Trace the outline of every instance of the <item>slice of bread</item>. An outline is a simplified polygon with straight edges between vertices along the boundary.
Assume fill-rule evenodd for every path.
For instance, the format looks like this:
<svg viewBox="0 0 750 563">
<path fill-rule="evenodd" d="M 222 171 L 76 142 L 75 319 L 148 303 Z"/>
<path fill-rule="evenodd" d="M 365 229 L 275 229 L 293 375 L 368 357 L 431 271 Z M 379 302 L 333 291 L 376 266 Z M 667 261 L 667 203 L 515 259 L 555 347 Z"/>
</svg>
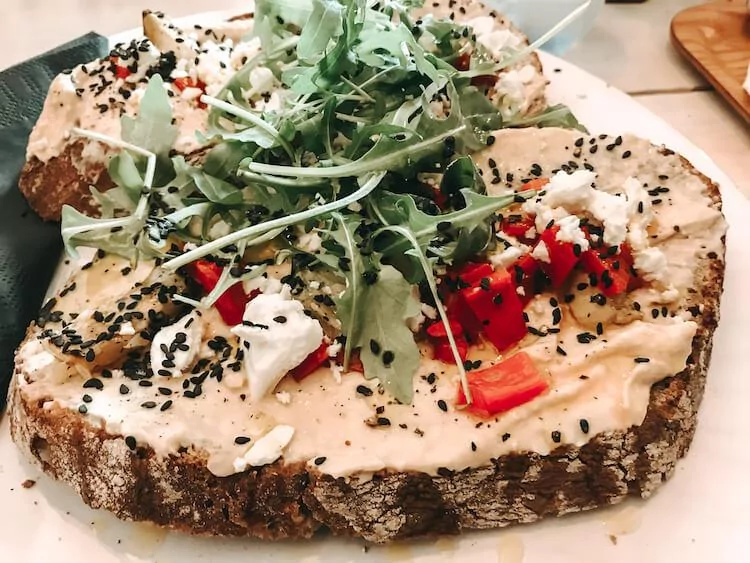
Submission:
<svg viewBox="0 0 750 563">
<path fill-rule="evenodd" d="M 9 399 L 12 436 L 18 447 L 51 476 L 70 485 L 91 507 L 109 510 L 122 519 L 146 521 L 191 533 L 276 539 L 309 538 L 319 529 L 380 543 L 409 538 L 507 526 L 618 503 L 630 496 L 648 497 L 673 474 L 677 461 L 687 453 L 695 430 L 710 359 L 713 333 L 717 326 L 724 273 L 724 225 L 720 214 L 721 200 L 717 186 L 678 155 L 635 138 L 590 138 L 564 129 L 501 131 L 492 150 L 474 157 L 481 166 L 492 157 L 510 188 L 518 189 L 529 169 L 543 168 L 542 173 L 587 166 L 598 170 L 602 184 L 617 183 L 632 174 L 663 179 L 660 192 L 667 199 L 690 187 L 702 221 L 690 222 L 682 208 L 670 210 L 685 226 L 673 225 L 674 248 L 688 248 L 689 262 L 673 265 L 690 278 L 677 301 L 669 304 L 669 314 L 690 318 L 698 325 L 683 371 L 667 375 L 651 387 L 645 416 L 639 424 L 610 429 L 538 451 L 503 448 L 498 438 L 496 455 L 488 449 L 484 458 L 468 466 L 425 471 L 401 466 L 334 475 L 326 472 L 325 463 L 285 459 L 221 477 L 210 470 L 209 454 L 201 448 L 183 446 L 165 453 L 147 440 L 136 441 L 55 396 L 55 386 L 44 380 L 54 367 L 34 368 L 19 354 Z M 63 380 L 81 390 L 89 374 L 68 371 Z M 457 443 L 438 437 L 442 448 L 448 452 L 466 447 L 468 438 Z M 33 344 L 44 327 L 33 324 L 22 347 Z M 643 342 L 655 362 L 659 361 L 659 343 Z M 442 376 L 435 385 L 439 394 L 454 383 Z M 218 421 L 230 416 L 229 410 L 203 414 Z M 107 386 L 133 382 L 116 378 L 103 381 Z M 216 380 L 207 380 L 205 393 L 216 392 Z M 666 316 L 667 306 L 656 310 L 655 317 Z M 311 415 L 309 425 L 319 431 Z M 646 321 L 653 311 L 642 311 Z M 361 378 L 352 372 L 345 378 Z M 252 416 L 249 404 L 244 416 Z M 43 319 L 49 320 L 49 306 Z"/>
<path fill-rule="evenodd" d="M 255 53 L 255 43 L 246 40 L 253 26 L 252 14 L 243 14 L 224 22 L 179 28 L 160 12 L 144 11 L 143 28 L 146 39 L 115 47 L 110 56 L 78 67 L 71 72 L 60 76 L 52 83 L 43 111 L 31 136 L 26 162 L 20 176 L 19 187 L 33 209 L 46 221 L 59 221 L 62 207 L 67 204 L 87 214 L 98 214 L 98 205 L 91 193 L 91 186 L 102 192 L 113 185 L 107 170 L 107 161 L 117 150 L 99 143 L 71 136 L 69 130 L 73 127 L 80 127 L 119 138 L 119 119 L 122 114 L 131 115 L 137 111 L 137 102 L 144 93 L 148 75 L 160 73 L 167 83 L 175 117 L 180 133 L 175 151 L 193 160 L 200 157 L 202 146 L 194 134 L 196 130 L 204 131 L 208 110 L 193 99 L 186 99 L 184 89 L 174 84 L 174 69 L 198 73 L 198 78 L 208 85 L 207 93 L 214 94 L 213 88 L 218 88 Z M 538 56 L 534 53 L 502 73 L 513 78 L 509 87 L 515 91 L 521 80 L 519 99 L 505 96 L 507 89 L 499 87 L 490 91 L 489 96 L 500 107 L 525 115 L 543 110 L 546 105 L 544 94 L 546 83 Z M 524 47 L 529 42 L 510 22 L 478 3 L 471 3 L 470 9 L 452 15 L 458 22 L 482 16 L 491 28 L 505 32 L 515 46 Z M 425 9 L 447 18 L 452 12 L 445 1 Z M 129 67 L 117 66 L 118 60 L 127 62 Z M 129 76 L 127 68 L 136 71 Z M 470 4 L 462 0 L 461 6 Z"/>
</svg>

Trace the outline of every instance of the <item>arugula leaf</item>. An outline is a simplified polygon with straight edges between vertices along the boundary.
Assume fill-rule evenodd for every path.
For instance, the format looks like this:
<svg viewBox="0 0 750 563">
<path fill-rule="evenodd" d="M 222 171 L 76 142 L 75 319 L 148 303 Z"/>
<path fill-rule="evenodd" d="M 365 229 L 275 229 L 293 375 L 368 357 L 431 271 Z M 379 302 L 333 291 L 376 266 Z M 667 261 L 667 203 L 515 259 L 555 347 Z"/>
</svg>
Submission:
<svg viewBox="0 0 750 563">
<path fill-rule="evenodd" d="M 549 107 L 539 113 L 529 116 L 522 117 L 518 116 L 506 122 L 505 126 L 511 128 L 527 127 L 531 126 L 542 127 L 558 127 L 578 130 L 588 134 L 586 127 L 582 125 L 568 107 L 562 104 Z"/>
<path fill-rule="evenodd" d="M 172 122 L 172 114 L 170 102 L 160 75 L 155 74 L 150 79 L 147 87 L 141 100 L 137 117 L 122 116 L 121 121 L 122 139 L 125 141 L 158 155 L 166 155 L 172 148 L 177 137 L 178 129 Z"/>
<path fill-rule="evenodd" d="M 297 48 L 297 54 L 299 59 L 304 62 L 317 62 L 324 53 L 330 42 L 341 36 L 343 32 L 343 22 L 344 6 L 337 0 L 312 0 L 312 11 L 309 18 L 303 28 Z"/>
<path fill-rule="evenodd" d="M 342 332 L 346 336 L 345 367 L 353 350 L 359 348 L 367 379 L 378 378 L 385 389 L 402 403 L 410 403 L 412 396 L 412 379 L 419 366 L 419 350 L 405 320 L 420 313 L 420 306 L 412 294 L 412 287 L 396 269 L 391 266 L 379 264 L 377 255 L 362 256 L 358 246 L 363 241 L 356 231 L 362 220 L 336 214 L 335 219 L 339 227 L 327 232 L 328 248 L 334 251 L 320 255 L 322 260 L 337 269 L 342 260 L 346 260 L 347 268 L 343 273 L 346 279 L 346 290 L 335 299 L 337 316 L 342 324 Z M 365 271 L 370 272 L 369 283 L 363 275 Z M 335 242 L 341 250 L 337 250 L 330 242 Z M 386 363 L 391 354 L 394 359 Z"/>
<path fill-rule="evenodd" d="M 413 335 L 406 324 L 406 320 L 420 313 L 420 305 L 412 293 L 412 286 L 393 266 L 383 265 L 380 270 L 377 282 L 366 289 L 360 298 L 371 305 L 364 308 L 357 321 L 361 328 L 354 345 L 360 346 L 360 355 L 367 379 L 378 378 L 385 389 L 401 403 L 410 404 L 413 396 L 413 378 L 419 368 L 420 360 L 419 351 Z M 345 315 L 349 304 L 348 300 L 341 300 L 336 310 Z M 373 350 L 373 341 L 379 346 L 380 352 L 376 354 Z M 392 362 L 385 364 L 388 353 L 392 354 Z"/>
<path fill-rule="evenodd" d="M 201 169 L 187 164 L 182 156 L 174 158 L 175 169 L 178 174 L 190 178 L 194 184 L 196 189 L 206 197 L 210 202 L 226 205 L 235 205 L 243 202 L 243 196 L 241 190 L 234 185 L 223 180 L 210 175 Z"/>
</svg>

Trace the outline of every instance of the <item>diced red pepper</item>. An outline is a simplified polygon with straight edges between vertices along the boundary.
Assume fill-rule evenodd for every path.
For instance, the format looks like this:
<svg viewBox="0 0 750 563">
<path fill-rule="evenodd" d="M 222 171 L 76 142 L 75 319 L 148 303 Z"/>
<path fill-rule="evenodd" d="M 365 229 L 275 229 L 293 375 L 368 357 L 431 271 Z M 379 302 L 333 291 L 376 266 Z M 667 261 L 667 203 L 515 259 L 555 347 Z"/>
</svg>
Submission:
<svg viewBox="0 0 750 563">
<path fill-rule="evenodd" d="M 472 77 L 471 84 L 477 87 L 489 89 L 495 85 L 498 79 L 498 75 L 491 74 L 489 75 L 483 75 Z M 455 59 L 453 63 L 453 67 L 460 71 L 466 71 L 470 70 L 471 58 L 471 54 L 468 52 L 464 52 Z"/>
<path fill-rule="evenodd" d="M 521 302 L 523 306 L 529 303 L 536 294 L 542 292 L 546 288 L 549 283 L 549 279 L 543 270 L 539 261 L 533 258 L 530 254 L 522 255 L 508 270 L 516 286 L 523 288 L 523 294 L 519 296 Z"/>
<path fill-rule="evenodd" d="M 530 229 L 535 228 L 535 220 L 533 217 L 526 215 L 515 215 L 511 214 L 502 221 L 500 225 L 499 230 L 508 235 L 518 239 L 525 243 L 529 243 L 534 240 L 535 237 L 526 236 Z"/>
<path fill-rule="evenodd" d="M 601 290 L 603 294 L 609 297 L 623 293 L 634 286 L 635 280 L 632 274 L 633 260 L 629 247 L 622 244 L 617 254 L 611 255 L 605 250 L 590 249 L 582 253 L 581 261 L 586 271 L 595 275 L 597 279 L 597 285 Z"/>
<path fill-rule="evenodd" d="M 430 339 L 433 345 L 433 358 L 448 363 L 455 364 L 455 358 L 449 342 L 448 336 L 445 325 L 439 320 L 427 327 L 426 332 Z M 460 322 L 453 318 L 449 318 L 450 331 L 453 336 L 459 355 L 459 357 L 462 362 L 466 359 L 468 352 L 468 343 L 464 335 L 464 330 Z"/>
<path fill-rule="evenodd" d="M 523 184 L 519 191 L 536 190 L 540 190 L 544 188 L 550 182 L 549 178 L 535 178 L 528 181 Z"/>
<path fill-rule="evenodd" d="M 557 240 L 556 236 L 560 228 L 556 225 L 542 232 L 540 237 L 541 241 L 545 243 L 549 254 L 550 262 L 540 264 L 551 280 L 553 288 L 559 288 L 567 279 L 569 275 L 577 264 L 580 258 L 580 252 L 576 255 L 574 244 L 570 242 L 566 242 Z"/>
<path fill-rule="evenodd" d="M 299 382 L 319 368 L 329 359 L 328 352 L 328 345 L 324 340 L 319 347 L 308 355 L 300 364 L 289 372 L 295 380 Z"/>
<path fill-rule="evenodd" d="M 529 355 L 524 352 L 518 352 L 501 362 L 483 370 L 467 372 L 468 385 L 472 396 L 472 404 L 466 408 L 478 416 L 487 417 L 508 411 L 533 399 L 549 389 L 549 384 L 540 372 Z M 463 390 L 459 384 L 457 405 L 466 405 L 466 399 Z"/>
<path fill-rule="evenodd" d="M 440 361 L 451 364 L 455 364 L 455 358 L 447 337 L 432 345 L 433 347 L 433 358 Z M 456 336 L 454 333 L 454 338 L 461 362 L 465 361 L 468 355 L 468 343 L 465 337 L 461 335 Z"/>
<path fill-rule="evenodd" d="M 126 67 L 119 64 L 120 60 L 119 57 L 110 57 L 110 61 L 114 64 L 114 74 L 116 78 L 125 79 L 133 73 Z"/>
<path fill-rule="evenodd" d="M 198 79 L 194 79 L 191 77 L 180 77 L 174 79 L 173 82 L 174 85 L 179 91 L 183 91 L 188 88 L 195 88 L 201 90 L 204 94 L 206 90 L 206 84 Z M 198 97 L 197 102 L 199 107 L 203 109 L 207 107 Z"/>
<path fill-rule="evenodd" d="M 351 354 L 349 360 L 348 370 L 360 373 L 364 373 L 364 367 L 360 358 L 359 350 L 354 350 Z M 344 352 L 343 348 L 336 356 L 336 360 L 339 365 L 343 365 L 344 361 Z"/>
<path fill-rule="evenodd" d="M 438 320 L 429 325 L 426 329 L 426 333 L 431 337 L 435 339 L 447 338 L 447 332 L 444 323 L 438 319 Z M 449 318 L 450 331 L 454 336 L 462 334 L 463 328 L 458 320 Z"/>
<path fill-rule="evenodd" d="M 503 350 L 516 343 L 526 335 L 527 331 L 526 324 L 523 317 L 523 305 L 516 291 L 516 287 L 508 271 L 500 270 L 495 272 L 490 276 L 482 279 L 479 284 L 464 289 L 460 292 L 467 305 L 482 328 L 482 332 L 499 351 Z"/>
<path fill-rule="evenodd" d="M 245 306 L 250 299 L 244 292 L 242 283 L 238 282 L 225 291 L 214 304 L 225 323 L 230 326 L 235 326 L 242 322 Z M 188 265 L 188 272 L 198 283 L 206 293 L 210 292 L 217 284 L 221 275 L 222 269 L 218 264 L 204 260 L 199 260 Z"/>
</svg>

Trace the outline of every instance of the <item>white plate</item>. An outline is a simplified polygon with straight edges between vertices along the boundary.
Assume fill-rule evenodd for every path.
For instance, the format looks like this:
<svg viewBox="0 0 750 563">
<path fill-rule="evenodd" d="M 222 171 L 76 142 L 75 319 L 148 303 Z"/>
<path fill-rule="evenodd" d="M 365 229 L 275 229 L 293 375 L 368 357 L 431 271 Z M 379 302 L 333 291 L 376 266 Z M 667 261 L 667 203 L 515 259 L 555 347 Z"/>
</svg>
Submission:
<svg viewBox="0 0 750 563">
<path fill-rule="evenodd" d="M 714 355 L 696 437 L 688 457 L 680 462 L 673 478 L 649 501 L 631 501 L 621 506 L 505 530 L 469 534 L 437 540 L 363 550 L 362 542 L 328 538 L 309 542 L 271 544 L 248 540 L 197 538 L 157 529 L 149 525 L 121 522 L 106 512 L 90 510 L 69 488 L 51 480 L 21 458 L 9 437 L 7 416 L 0 425 L 0 560 L 11 562 L 113 562 L 156 561 L 163 563 L 262 561 L 342 562 L 455 561 L 514 563 L 599 563 L 666 562 L 697 563 L 745 561 L 750 548 L 748 508 L 750 504 L 750 449 L 746 443 L 746 429 L 750 428 L 750 409 L 745 402 L 750 395 L 750 379 L 744 353 L 744 324 L 750 317 L 750 302 L 743 293 L 744 280 L 750 279 L 750 253 L 743 246 L 750 237 L 750 204 L 706 155 L 670 127 L 626 95 L 581 70 L 550 55 L 541 54 L 550 81 L 549 99 L 568 104 L 592 132 L 635 133 L 680 152 L 720 185 L 730 229 L 728 238 L 726 283 L 721 322 L 715 336 Z M 38 483 L 27 490 L 20 484 L 28 478 Z"/>
</svg>

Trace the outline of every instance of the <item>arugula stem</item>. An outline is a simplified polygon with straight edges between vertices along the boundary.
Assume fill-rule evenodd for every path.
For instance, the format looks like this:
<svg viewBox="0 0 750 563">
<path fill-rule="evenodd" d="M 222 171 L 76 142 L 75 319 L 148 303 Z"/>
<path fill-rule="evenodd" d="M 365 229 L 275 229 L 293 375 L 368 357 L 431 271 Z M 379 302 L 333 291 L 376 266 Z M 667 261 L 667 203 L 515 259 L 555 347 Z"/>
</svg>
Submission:
<svg viewBox="0 0 750 563">
<path fill-rule="evenodd" d="M 377 236 L 380 232 L 390 231 L 399 234 L 409 241 L 425 273 L 425 277 L 435 302 L 435 306 L 444 325 L 453 356 L 457 366 L 462 388 L 468 405 L 472 405 L 472 397 L 463 363 L 460 357 L 454 337 L 450 328 L 450 324 L 444 307 L 440 299 L 432 268 L 424 254 L 417 240 L 411 230 L 401 226 L 392 225 L 381 228 L 372 235 Z"/>
<path fill-rule="evenodd" d="M 394 161 L 408 156 L 442 142 L 449 137 L 456 136 L 466 130 L 466 125 L 462 125 L 443 133 L 415 144 L 369 160 L 366 154 L 359 159 L 347 164 L 328 167 L 297 167 L 273 165 L 252 162 L 247 165 L 247 169 L 252 172 L 279 176 L 309 178 L 338 178 L 360 176 L 368 173 L 391 169 Z"/>
<path fill-rule="evenodd" d="M 338 211 L 331 214 L 333 219 L 339 223 L 347 242 L 347 249 L 356 249 L 356 242 L 352 239 L 350 231 L 347 229 L 343 216 Z M 352 344 L 355 340 L 353 334 L 349 334 L 346 340 L 344 352 L 344 362 L 343 367 L 345 371 L 349 369 L 349 364 L 352 351 Z M 351 276 L 352 283 L 359 283 L 361 273 L 357 271 L 359 263 L 354 256 L 349 256 L 350 260 Z M 342 325 L 351 327 L 355 326 L 354 319 L 357 319 L 357 309 L 358 299 L 353 299 L 352 306 L 349 317 L 348 322 Z M 357 292 L 355 288 L 352 292 L 356 295 Z"/>
<path fill-rule="evenodd" d="M 282 229 L 288 226 L 341 209 L 369 195 L 381 182 L 387 172 L 381 172 L 371 175 L 360 189 L 341 199 L 288 216 L 272 220 L 231 233 L 170 260 L 164 263 L 163 267 L 174 270 L 191 262 L 219 250 L 225 246 L 258 235 L 263 235 L 274 229 Z M 257 239 L 247 243 L 250 244 L 257 243 Z"/>
<path fill-rule="evenodd" d="M 261 118 L 233 104 L 204 94 L 200 97 L 200 101 L 208 105 L 245 120 L 249 122 L 253 125 L 265 131 L 276 139 L 285 151 L 291 160 L 295 159 L 295 154 L 292 148 L 275 127 Z"/>
</svg>

